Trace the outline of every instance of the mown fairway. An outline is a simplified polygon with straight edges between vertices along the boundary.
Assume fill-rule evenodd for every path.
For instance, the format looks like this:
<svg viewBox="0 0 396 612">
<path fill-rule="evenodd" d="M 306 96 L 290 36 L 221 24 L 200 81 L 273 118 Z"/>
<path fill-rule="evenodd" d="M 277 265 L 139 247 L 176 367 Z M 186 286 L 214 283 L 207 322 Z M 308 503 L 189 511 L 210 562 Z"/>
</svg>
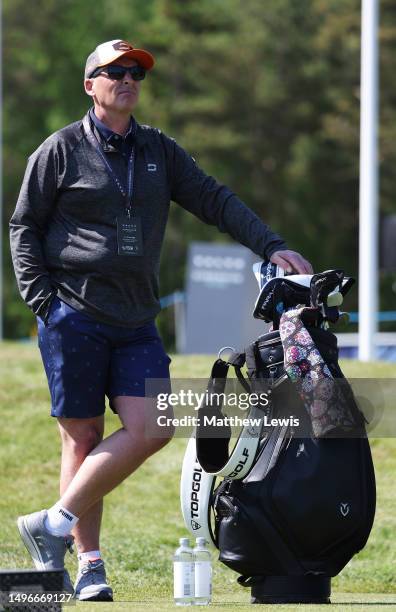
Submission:
<svg viewBox="0 0 396 612">
<path fill-rule="evenodd" d="M 179 475 L 186 439 L 174 439 L 163 451 L 152 458 L 134 475 L 106 498 L 102 546 L 110 580 L 119 604 L 78 604 L 86 609 L 131 609 L 135 610 L 174 609 L 172 601 L 172 554 L 179 537 L 186 534 L 179 509 Z M 15 523 L 16 516 L 52 505 L 58 497 L 57 484 L 60 448 L 55 420 L 49 417 L 49 397 L 38 351 L 34 344 L 5 343 L 0 347 L 1 375 L 0 397 L 1 405 L 0 450 L 0 568 L 29 568 L 31 564 L 27 553 L 19 539 Z M 368 545 L 333 582 L 333 600 L 338 610 L 396 610 L 396 495 L 395 484 L 396 462 L 396 439 L 373 439 L 372 444 L 377 477 L 378 495 L 376 520 Z M 249 592 L 236 584 L 236 574 L 215 562 L 213 609 L 248 609 Z M 177 378 L 189 377 L 208 378 L 212 359 L 200 356 L 174 357 L 171 374 Z M 346 375 L 374 377 L 396 377 L 396 365 L 376 363 L 371 366 L 346 361 L 343 365 Z M 107 412 L 107 433 L 117 428 L 117 418 Z M 68 555 L 67 564 L 74 578 L 76 558 Z M 319 610 L 323 607 L 300 606 L 302 610 Z M 280 606 L 279 610 L 295 610 L 297 606 Z"/>
</svg>

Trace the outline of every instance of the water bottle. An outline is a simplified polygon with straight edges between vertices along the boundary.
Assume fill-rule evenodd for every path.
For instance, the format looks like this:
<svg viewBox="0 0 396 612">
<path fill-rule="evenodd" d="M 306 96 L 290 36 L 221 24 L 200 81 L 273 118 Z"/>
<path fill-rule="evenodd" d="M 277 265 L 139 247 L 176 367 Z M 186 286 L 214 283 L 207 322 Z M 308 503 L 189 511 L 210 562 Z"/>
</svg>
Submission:
<svg viewBox="0 0 396 612">
<path fill-rule="evenodd" d="M 174 571 L 174 598 L 175 604 L 181 606 L 192 605 L 194 594 L 194 573 L 193 552 L 189 545 L 189 538 L 180 538 L 179 543 L 180 545 L 175 552 L 173 559 Z"/>
<path fill-rule="evenodd" d="M 212 592 L 212 577 L 211 554 L 209 550 L 206 546 L 206 540 L 202 537 L 198 537 L 196 540 L 196 545 L 193 550 L 194 572 L 194 580 L 195 584 L 193 605 L 205 605 L 210 604 Z"/>
</svg>

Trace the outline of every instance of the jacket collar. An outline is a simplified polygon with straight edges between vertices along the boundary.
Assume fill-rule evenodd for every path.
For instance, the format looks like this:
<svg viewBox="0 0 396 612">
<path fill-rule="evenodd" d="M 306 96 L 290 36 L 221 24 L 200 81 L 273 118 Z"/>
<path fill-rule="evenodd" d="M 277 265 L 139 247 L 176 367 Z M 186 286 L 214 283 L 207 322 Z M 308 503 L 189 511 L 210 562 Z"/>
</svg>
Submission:
<svg viewBox="0 0 396 612">
<path fill-rule="evenodd" d="M 114 138 L 120 138 L 120 136 L 118 135 L 106 125 L 95 115 L 93 106 L 89 111 L 89 115 L 92 123 L 94 123 L 96 127 L 105 140 L 106 140 L 110 145 Z M 136 123 L 135 119 L 131 116 L 130 124 L 128 131 L 123 138 L 128 139 L 134 138 L 136 130 Z"/>
<path fill-rule="evenodd" d="M 104 142 L 108 147 L 107 141 L 100 137 L 100 134 L 92 120 L 90 116 L 90 109 L 85 115 L 82 120 L 81 129 L 85 132 L 89 130 L 94 133 L 97 139 L 99 135 L 99 141 Z M 148 136 L 145 129 L 135 120 L 136 125 L 135 142 L 135 146 L 140 149 L 140 148 L 144 147 L 147 142 Z"/>
</svg>

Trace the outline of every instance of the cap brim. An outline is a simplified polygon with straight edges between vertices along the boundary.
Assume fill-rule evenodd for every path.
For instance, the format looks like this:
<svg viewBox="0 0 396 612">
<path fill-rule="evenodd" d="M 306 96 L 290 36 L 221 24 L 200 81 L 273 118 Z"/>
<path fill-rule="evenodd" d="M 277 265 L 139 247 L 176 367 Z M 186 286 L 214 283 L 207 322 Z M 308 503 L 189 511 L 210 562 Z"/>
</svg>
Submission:
<svg viewBox="0 0 396 612">
<path fill-rule="evenodd" d="M 142 49 L 134 49 L 129 51 L 119 52 L 115 52 L 111 58 L 100 64 L 97 64 L 97 67 L 105 66 L 110 64 L 121 57 L 125 57 L 136 60 L 145 70 L 150 70 L 154 65 L 155 61 L 153 56 L 149 52 Z"/>
</svg>

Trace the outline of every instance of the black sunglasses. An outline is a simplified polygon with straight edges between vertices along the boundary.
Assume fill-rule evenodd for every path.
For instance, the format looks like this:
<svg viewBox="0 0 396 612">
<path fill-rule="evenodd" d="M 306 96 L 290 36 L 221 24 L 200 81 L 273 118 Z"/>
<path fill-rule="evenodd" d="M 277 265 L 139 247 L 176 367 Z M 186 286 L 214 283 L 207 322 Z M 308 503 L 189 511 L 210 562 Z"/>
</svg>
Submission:
<svg viewBox="0 0 396 612">
<path fill-rule="evenodd" d="M 89 78 L 94 78 L 105 72 L 111 80 L 122 80 L 128 72 L 134 81 L 140 81 L 144 79 L 146 74 L 146 70 L 142 66 L 137 65 L 130 67 L 126 67 L 119 65 L 107 65 L 109 66 L 99 67 L 93 71 Z"/>
</svg>

